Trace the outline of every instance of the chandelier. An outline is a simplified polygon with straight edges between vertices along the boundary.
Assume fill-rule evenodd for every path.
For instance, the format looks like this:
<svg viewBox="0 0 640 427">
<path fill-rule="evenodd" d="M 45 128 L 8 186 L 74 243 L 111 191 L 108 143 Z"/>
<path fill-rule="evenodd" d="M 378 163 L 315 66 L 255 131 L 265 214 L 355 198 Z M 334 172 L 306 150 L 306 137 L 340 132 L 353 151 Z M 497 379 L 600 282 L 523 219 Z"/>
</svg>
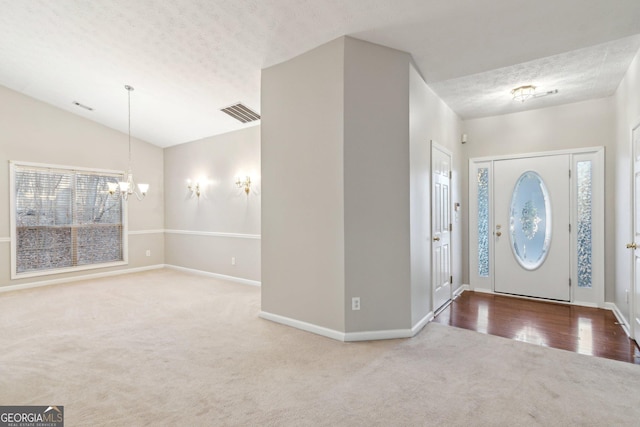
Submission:
<svg viewBox="0 0 640 427">
<path fill-rule="evenodd" d="M 109 183 L 108 185 L 110 194 L 112 195 L 119 191 L 123 200 L 128 200 L 129 196 L 133 194 L 138 200 L 142 200 L 146 195 L 149 188 L 149 184 L 140 183 L 136 185 L 134 179 L 131 166 L 131 105 L 130 98 L 131 92 L 135 89 L 131 86 L 125 85 L 125 89 L 127 90 L 128 98 L 128 173 L 123 177 L 125 179 L 117 183 Z"/>
</svg>

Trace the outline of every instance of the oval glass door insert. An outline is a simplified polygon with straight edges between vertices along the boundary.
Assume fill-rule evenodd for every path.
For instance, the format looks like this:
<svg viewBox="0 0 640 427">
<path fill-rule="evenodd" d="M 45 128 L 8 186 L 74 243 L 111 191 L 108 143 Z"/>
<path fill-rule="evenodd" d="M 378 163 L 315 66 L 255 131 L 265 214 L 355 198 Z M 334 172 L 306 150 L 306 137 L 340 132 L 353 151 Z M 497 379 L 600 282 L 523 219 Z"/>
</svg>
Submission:
<svg viewBox="0 0 640 427">
<path fill-rule="evenodd" d="M 551 238 L 551 208 L 547 189 L 540 175 L 532 171 L 527 171 L 521 175 L 515 185 L 511 199 L 510 214 L 510 232 L 511 248 L 518 263 L 526 270 L 535 270 L 544 263 L 549 249 Z"/>
</svg>

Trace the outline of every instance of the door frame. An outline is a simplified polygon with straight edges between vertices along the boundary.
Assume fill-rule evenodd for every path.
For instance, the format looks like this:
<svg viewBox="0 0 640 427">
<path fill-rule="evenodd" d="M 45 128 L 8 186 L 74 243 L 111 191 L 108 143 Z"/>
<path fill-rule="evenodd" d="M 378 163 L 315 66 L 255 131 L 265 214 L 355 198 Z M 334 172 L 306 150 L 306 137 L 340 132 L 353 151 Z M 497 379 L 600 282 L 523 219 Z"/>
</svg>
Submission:
<svg viewBox="0 0 640 427">
<path fill-rule="evenodd" d="M 435 300 L 437 283 L 433 280 L 435 269 L 434 261 L 433 240 L 432 242 L 435 213 L 433 209 L 434 204 L 433 179 L 433 152 L 435 148 L 449 157 L 449 189 L 448 212 L 449 216 L 448 221 L 452 228 L 452 210 L 453 206 L 452 197 L 452 189 L 453 153 L 448 149 L 435 142 L 434 140 L 430 140 L 430 192 L 430 207 L 431 213 L 430 230 L 429 234 L 430 238 L 429 246 L 430 248 L 430 262 L 431 270 L 430 274 L 431 288 L 431 310 L 434 314 L 436 310 L 440 311 L 447 307 L 451 302 L 453 297 L 453 279 L 450 280 L 449 291 L 449 300 L 437 308 Z M 452 267 L 452 258 L 453 248 L 452 230 L 450 227 L 449 236 L 449 256 L 448 258 L 449 264 L 448 268 L 452 277 L 453 272 Z"/>
<path fill-rule="evenodd" d="M 640 301 L 638 296 L 640 293 L 640 283 L 636 269 L 636 253 L 639 249 L 630 251 L 631 276 L 630 278 L 631 288 L 626 292 L 630 292 L 632 297 L 628 298 L 629 317 L 627 334 L 639 344 L 638 336 L 640 336 L 640 326 L 636 321 L 637 315 L 636 311 L 640 308 Z M 640 242 L 635 241 L 635 237 L 640 231 L 636 229 L 637 205 L 639 201 L 635 199 L 639 189 L 636 188 L 635 166 L 636 162 L 636 154 L 634 144 L 634 132 L 640 132 L 640 119 L 638 119 L 632 127 L 630 132 L 631 158 L 631 213 L 632 217 L 631 222 L 631 242 L 640 245 Z"/>
<path fill-rule="evenodd" d="M 597 307 L 605 307 L 604 247 L 605 235 L 604 210 L 605 205 L 604 164 L 605 147 L 599 146 L 564 150 L 481 157 L 469 159 L 468 180 L 468 194 L 469 212 L 468 223 L 469 273 L 470 289 L 477 291 L 491 293 L 495 293 L 495 260 L 493 232 L 494 192 L 493 165 L 494 161 L 569 154 L 572 174 L 570 182 L 570 196 L 571 222 L 572 226 L 570 268 L 572 285 L 569 304 Z M 575 171 L 577 162 L 591 159 L 592 170 L 592 288 L 578 288 L 576 225 L 577 221 L 576 206 L 576 175 Z M 488 190 L 489 204 L 488 227 L 489 237 L 488 242 L 489 274 L 481 278 L 479 273 L 478 238 L 478 170 L 487 167 L 489 183 Z"/>
</svg>

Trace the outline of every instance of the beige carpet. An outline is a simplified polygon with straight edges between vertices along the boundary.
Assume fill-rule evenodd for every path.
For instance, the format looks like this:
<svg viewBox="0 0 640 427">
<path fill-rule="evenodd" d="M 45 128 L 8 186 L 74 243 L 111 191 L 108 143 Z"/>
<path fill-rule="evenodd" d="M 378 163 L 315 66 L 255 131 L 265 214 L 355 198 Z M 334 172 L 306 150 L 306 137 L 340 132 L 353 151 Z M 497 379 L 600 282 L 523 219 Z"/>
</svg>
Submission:
<svg viewBox="0 0 640 427">
<path fill-rule="evenodd" d="M 431 323 L 414 339 L 346 344 L 259 319 L 260 289 L 167 270 L 157 271 L 0 294 L 0 405 L 64 405 L 66 426 L 165 426 L 270 425 L 313 426 L 513 425 L 603 426 L 640 425 L 640 366 L 550 349 Z"/>
</svg>

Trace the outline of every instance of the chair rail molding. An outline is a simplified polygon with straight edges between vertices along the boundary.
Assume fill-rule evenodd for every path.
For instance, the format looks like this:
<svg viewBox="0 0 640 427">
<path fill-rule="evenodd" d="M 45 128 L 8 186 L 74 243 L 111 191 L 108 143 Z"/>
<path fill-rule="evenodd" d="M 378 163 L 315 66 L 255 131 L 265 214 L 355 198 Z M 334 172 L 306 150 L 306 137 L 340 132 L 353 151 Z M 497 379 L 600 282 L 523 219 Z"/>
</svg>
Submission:
<svg viewBox="0 0 640 427">
<path fill-rule="evenodd" d="M 194 235 L 198 236 L 219 237 L 234 238 L 249 239 L 253 239 L 260 240 L 262 235 L 256 234 L 249 234 L 235 233 L 219 232 L 201 231 L 179 230 L 172 229 L 168 229 L 164 231 L 167 234 Z"/>
<path fill-rule="evenodd" d="M 135 235 L 154 234 L 158 234 L 165 233 L 165 229 L 153 229 L 151 230 L 136 230 L 134 231 L 130 230 L 128 231 L 128 235 Z"/>
</svg>

